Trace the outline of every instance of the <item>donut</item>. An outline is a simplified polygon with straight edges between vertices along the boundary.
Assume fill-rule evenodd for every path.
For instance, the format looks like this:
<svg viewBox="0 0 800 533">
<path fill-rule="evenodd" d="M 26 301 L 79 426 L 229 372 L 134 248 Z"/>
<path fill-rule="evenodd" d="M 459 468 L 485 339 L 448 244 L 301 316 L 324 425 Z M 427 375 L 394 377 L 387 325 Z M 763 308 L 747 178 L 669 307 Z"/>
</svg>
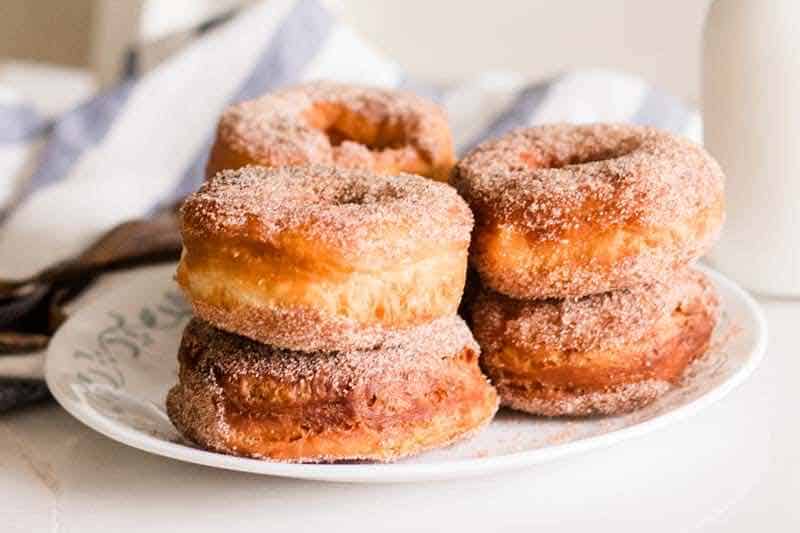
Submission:
<svg viewBox="0 0 800 533">
<path fill-rule="evenodd" d="M 482 350 L 481 365 L 497 389 L 503 405 L 537 415 L 554 416 L 612 415 L 628 412 L 648 404 L 679 382 L 687 366 L 707 350 L 717 319 L 718 301 L 713 288 L 704 275 L 694 270 L 677 271 L 671 279 L 619 291 L 587 296 L 579 299 L 516 300 L 490 290 L 482 290 L 472 307 L 473 332 Z"/>
<path fill-rule="evenodd" d="M 346 460 L 390 461 L 455 442 L 476 432 L 490 421 L 498 408 L 497 394 L 478 368 L 479 349 L 465 323 L 455 316 L 449 320 L 422 327 L 399 346 L 375 350 L 303 353 L 276 348 L 216 329 L 199 319 L 192 319 L 185 329 L 179 351 L 179 383 L 168 392 L 167 412 L 175 427 L 188 439 L 209 450 L 242 456 L 290 462 L 328 462 Z"/>
<path fill-rule="evenodd" d="M 503 137 L 478 146 L 456 165 L 452 182 L 475 212 L 475 230 L 470 259 L 486 285 L 509 296 L 526 299 L 579 297 L 648 283 L 684 266 L 705 253 L 718 236 L 724 217 L 724 177 L 719 166 L 702 148 L 689 141 L 650 127 L 619 124 L 572 125 L 560 124 L 515 130 Z"/>
<path fill-rule="evenodd" d="M 454 151 L 452 137 L 444 111 L 437 105 L 413 94 L 401 91 L 326 82 L 316 82 L 284 89 L 256 99 L 235 104 L 224 111 L 217 128 L 216 138 L 211 150 L 206 172 L 208 178 L 221 170 L 256 164 L 270 166 L 321 164 L 365 169 L 377 173 L 414 173 L 440 181 L 447 181 L 454 162 Z"/>
<path fill-rule="evenodd" d="M 365 170 L 315 166 L 273 168 L 250 166 L 218 173 L 187 199 L 181 210 L 181 230 L 184 247 L 176 278 L 192 305 L 196 315 L 219 328 L 283 348 L 312 351 L 371 348 L 396 341 L 402 331 L 456 313 L 464 286 L 473 214 L 451 186 L 411 174 L 377 175 Z"/>
</svg>

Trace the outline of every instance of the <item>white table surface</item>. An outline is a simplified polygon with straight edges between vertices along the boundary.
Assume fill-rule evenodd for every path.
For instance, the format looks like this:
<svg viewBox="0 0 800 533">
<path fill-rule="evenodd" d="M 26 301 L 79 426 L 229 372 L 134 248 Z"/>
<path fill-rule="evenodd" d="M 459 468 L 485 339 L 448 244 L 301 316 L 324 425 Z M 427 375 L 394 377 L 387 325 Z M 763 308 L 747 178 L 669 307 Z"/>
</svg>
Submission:
<svg viewBox="0 0 800 533">
<path fill-rule="evenodd" d="M 767 358 L 752 378 L 723 401 L 690 420 L 648 436 L 575 458 L 489 478 L 424 484 L 354 485 L 303 482 L 231 472 L 183 463 L 141 452 L 110 440 L 81 425 L 53 403 L 0 417 L 0 530 L 11 531 L 91 532 L 160 530 L 215 531 L 349 531 L 545 531 L 582 532 L 591 529 L 656 533 L 688 531 L 733 532 L 779 532 L 800 530 L 800 435 L 796 412 L 800 402 L 800 356 L 800 302 L 762 300 L 771 329 Z"/>
</svg>

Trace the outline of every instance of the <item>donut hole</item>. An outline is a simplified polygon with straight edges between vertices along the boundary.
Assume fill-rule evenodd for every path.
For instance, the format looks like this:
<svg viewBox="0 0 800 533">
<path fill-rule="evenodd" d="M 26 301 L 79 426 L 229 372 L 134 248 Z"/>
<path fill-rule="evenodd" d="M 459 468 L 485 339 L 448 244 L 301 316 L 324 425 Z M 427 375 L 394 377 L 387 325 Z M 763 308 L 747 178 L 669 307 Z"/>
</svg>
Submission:
<svg viewBox="0 0 800 533">
<path fill-rule="evenodd" d="M 385 118 L 381 112 L 375 113 L 375 118 L 364 113 L 357 112 L 341 104 L 329 102 L 318 102 L 307 111 L 305 117 L 311 127 L 324 133 L 332 147 L 339 147 L 346 143 L 355 143 L 364 147 L 373 152 L 402 148 L 408 144 L 407 124 L 401 119 Z"/>
<path fill-rule="evenodd" d="M 527 151 L 520 154 L 522 161 L 530 168 L 539 168 L 556 169 L 571 166 L 611 160 L 626 156 L 636 150 L 641 145 L 641 140 L 637 137 L 625 137 L 611 145 L 594 142 L 581 143 L 563 153 L 536 151 Z"/>
<path fill-rule="evenodd" d="M 331 191 L 331 195 L 327 200 L 331 205 L 342 206 L 359 206 L 384 203 L 394 200 L 400 199 L 403 195 L 399 189 L 389 184 L 367 184 L 360 186 L 347 187 L 339 190 Z"/>
</svg>

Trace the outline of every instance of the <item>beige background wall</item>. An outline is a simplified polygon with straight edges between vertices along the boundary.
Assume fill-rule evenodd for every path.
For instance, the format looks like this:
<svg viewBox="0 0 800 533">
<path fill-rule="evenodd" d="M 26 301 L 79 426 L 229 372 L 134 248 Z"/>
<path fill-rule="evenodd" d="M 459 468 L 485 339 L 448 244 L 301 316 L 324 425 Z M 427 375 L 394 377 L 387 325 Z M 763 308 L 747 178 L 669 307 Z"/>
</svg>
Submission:
<svg viewBox="0 0 800 533">
<path fill-rule="evenodd" d="M 576 66 L 607 66 L 635 72 L 680 96 L 696 100 L 698 96 L 700 61 L 699 47 L 703 22 L 710 0 L 409 0 L 399 1 L 343 0 L 345 16 L 366 35 L 414 72 L 437 81 L 463 77 L 485 68 L 511 68 L 535 77 Z"/>
<path fill-rule="evenodd" d="M 78 66 L 86 64 L 88 58 L 90 45 L 90 25 L 93 0 L 0 0 L 0 58 L 23 58 L 61 64 Z"/>
<path fill-rule="evenodd" d="M 413 75 L 436 81 L 454 81 L 488 68 L 514 69 L 535 78 L 576 66 L 606 66 L 635 72 L 682 97 L 696 101 L 699 93 L 699 47 L 703 18 L 711 0 L 393 0 L 326 0 L 339 6 L 343 17 L 371 41 L 404 64 Z M 96 51 L 91 50 L 91 19 L 94 5 L 118 6 L 119 13 L 127 11 L 121 3 L 139 0 L 0 0 L 0 58 L 19 57 L 76 65 L 98 64 Z M 175 0 L 147 0 L 172 6 Z"/>
</svg>

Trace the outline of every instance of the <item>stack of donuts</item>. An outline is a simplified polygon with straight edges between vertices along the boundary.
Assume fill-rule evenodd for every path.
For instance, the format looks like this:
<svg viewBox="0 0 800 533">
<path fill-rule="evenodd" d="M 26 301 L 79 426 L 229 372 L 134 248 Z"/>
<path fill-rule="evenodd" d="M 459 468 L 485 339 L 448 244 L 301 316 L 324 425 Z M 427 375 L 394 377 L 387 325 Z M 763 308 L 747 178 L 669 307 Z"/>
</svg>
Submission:
<svg viewBox="0 0 800 533">
<path fill-rule="evenodd" d="M 178 355 L 178 382 L 167 395 L 168 416 L 184 436 L 207 449 L 236 455 L 285 461 L 393 460 L 462 439 L 489 423 L 500 404 L 537 415 L 570 416 L 625 413 L 649 403 L 679 382 L 687 367 L 707 350 L 717 318 L 717 299 L 707 278 L 691 266 L 714 242 L 723 220 L 723 176 L 717 164 L 698 146 L 655 129 L 625 125 L 556 125 L 522 129 L 478 146 L 456 165 L 451 135 L 442 109 L 409 93 L 321 82 L 290 88 L 232 106 L 223 113 L 210 154 L 205 184 L 185 201 L 181 213 L 184 249 L 176 277 L 196 315 L 185 329 Z M 463 302 L 468 259 L 472 269 Z"/>
<path fill-rule="evenodd" d="M 707 278 L 691 266 L 717 238 L 724 216 L 723 174 L 714 160 L 697 145 L 653 128 L 616 124 L 552 125 L 522 129 L 478 146 L 456 165 L 452 182 L 474 211 L 475 226 L 469 259 L 479 278 L 466 312 L 482 351 L 481 364 L 497 389 L 503 405 L 537 415 L 564 416 L 625 413 L 648 404 L 679 381 L 690 363 L 706 351 L 717 319 L 717 298 Z"/>
<path fill-rule="evenodd" d="M 179 382 L 167 396 L 168 415 L 184 436 L 208 449 L 243 456 L 289 461 L 392 460 L 461 439 L 490 422 L 498 407 L 498 396 L 478 366 L 479 348 L 467 326 L 456 313 L 463 291 L 473 218 L 468 206 L 452 187 L 434 180 L 446 177 L 453 163 L 451 137 L 441 109 L 409 94 L 329 84 L 316 84 L 290 89 L 230 107 L 221 118 L 205 184 L 187 199 L 181 212 L 184 249 L 176 276 L 196 314 L 185 330 L 179 352 Z"/>
</svg>

